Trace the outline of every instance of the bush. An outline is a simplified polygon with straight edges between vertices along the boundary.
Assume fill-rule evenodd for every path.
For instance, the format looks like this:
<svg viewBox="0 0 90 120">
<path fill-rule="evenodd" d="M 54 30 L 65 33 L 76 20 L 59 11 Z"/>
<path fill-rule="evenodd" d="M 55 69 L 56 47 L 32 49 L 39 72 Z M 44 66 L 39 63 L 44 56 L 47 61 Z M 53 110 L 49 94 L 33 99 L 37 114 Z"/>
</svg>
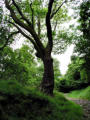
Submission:
<svg viewBox="0 0 90 120">
<path fill-rule="evenodd" d="M 88 86 L 89 85 L 90 85 L 89 79 L 88 75 L 89 77 L 88 73 L 89 75 L 90 71 L 86 71 L 88 70 L 84 67 L 85 60 L 76 56 L 72 56 L 71 60 L 71 64 L 69 64 L 68 70 L 64 77 L 62 78 L 61 79 L 59 83 L 59 91 L 66 92 L 68 92 L 74 90 L 83 88 Z"/>
<path fill-rule="evenodd" d="M 86 87 L 90 84 L 88 82 L 84 82 L 81 80 L 76 81 L 74 80 L 68 80 L 65 78 L 61 78 L 61 81 L 60 79 L 58 90 L 62 92 L 67 92 L 65 93 L 69 92 L 73 90 L 81 89 Z"/>
</svg>

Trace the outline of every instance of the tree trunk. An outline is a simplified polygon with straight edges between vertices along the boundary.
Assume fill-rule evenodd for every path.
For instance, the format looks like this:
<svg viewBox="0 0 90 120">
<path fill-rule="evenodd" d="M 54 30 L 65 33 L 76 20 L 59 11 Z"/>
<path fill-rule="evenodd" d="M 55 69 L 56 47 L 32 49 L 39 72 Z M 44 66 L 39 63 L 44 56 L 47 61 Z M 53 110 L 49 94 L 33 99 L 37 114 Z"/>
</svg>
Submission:
<svg viewBox="0 0 90 120">
<path fill-rule="evenodd" d="M 44 66 L 44 70 L 43 79 L 41 84 L 41 88 L 42 92 L 46 93 L 47 94 L 52 96 L 53 95 L 54 83 L 54 75 L 53 64 L 53 60 L 50 56 L 50 58 L 46 58 L 43 60 Z"/>
</svg>

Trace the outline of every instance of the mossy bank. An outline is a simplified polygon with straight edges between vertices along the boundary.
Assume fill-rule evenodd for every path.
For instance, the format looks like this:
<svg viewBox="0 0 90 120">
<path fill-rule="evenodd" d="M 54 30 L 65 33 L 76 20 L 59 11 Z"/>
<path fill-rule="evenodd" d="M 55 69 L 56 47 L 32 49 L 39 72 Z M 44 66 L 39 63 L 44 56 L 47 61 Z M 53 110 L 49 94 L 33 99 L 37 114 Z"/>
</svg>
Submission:
<svg viewBox="0 0 90 120">
<path fill-rule="evenodd" d="M 90 86 L 89 86 L 84 89 L 79 90 L 75 90 L 67 94 L 68 98 L 69 97 L 80 99 L 82 99 L 89 100 L 90 102 Z"/>
<path fill-rule="evenodd" d="M 82 120 L 82 116 L 83 114 L 81 107 L 72 102 L 68 101 L 63 95 L 57 92 L 55 92 L 53 97 L 51 97 L 36 91 L 35 89 L 31 89 L 26 87 L 22 87 L 21 85 L 16 82 L 8 81 L 0 81 L 0 120 Z"/>
</svg>

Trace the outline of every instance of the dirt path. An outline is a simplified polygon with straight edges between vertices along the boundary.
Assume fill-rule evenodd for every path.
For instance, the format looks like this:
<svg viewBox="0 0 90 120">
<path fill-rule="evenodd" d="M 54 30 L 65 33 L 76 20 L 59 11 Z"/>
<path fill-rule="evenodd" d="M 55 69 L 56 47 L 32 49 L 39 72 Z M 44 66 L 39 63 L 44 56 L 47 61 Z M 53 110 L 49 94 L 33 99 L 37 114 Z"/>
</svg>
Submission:
<svg viewBox="0 0 90 120">
<path fill-rule="evenodd" d="M 84 117 L 83 115 L 84 120 L 90 120 L 90 101 L 86 100 L 79 99 L 69 98 L 68 99 L 72 101 L 73 101 L 77 104 L 78 104 L 83 108 L 84 112 Z"/>
</svg>

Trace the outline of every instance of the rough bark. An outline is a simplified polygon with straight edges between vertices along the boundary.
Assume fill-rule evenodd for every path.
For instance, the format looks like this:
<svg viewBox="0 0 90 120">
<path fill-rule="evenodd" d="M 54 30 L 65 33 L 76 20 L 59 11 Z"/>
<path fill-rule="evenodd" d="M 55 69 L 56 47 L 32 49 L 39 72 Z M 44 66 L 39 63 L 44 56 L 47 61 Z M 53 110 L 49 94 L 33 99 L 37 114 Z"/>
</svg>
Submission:
<svg viewBox="0 0 90 120">
<path fill-rule="evenodd" d="M 43 61 L 44 65 L 44 70 L 43 79 L 41 85 L 41 91 L 47 94 L 52 96 L 53 95 L 54 83 L 54 75 L 53 64 L 53 60 L 50 56 L 49 58 L 45 58 Z"/>
</svg>

